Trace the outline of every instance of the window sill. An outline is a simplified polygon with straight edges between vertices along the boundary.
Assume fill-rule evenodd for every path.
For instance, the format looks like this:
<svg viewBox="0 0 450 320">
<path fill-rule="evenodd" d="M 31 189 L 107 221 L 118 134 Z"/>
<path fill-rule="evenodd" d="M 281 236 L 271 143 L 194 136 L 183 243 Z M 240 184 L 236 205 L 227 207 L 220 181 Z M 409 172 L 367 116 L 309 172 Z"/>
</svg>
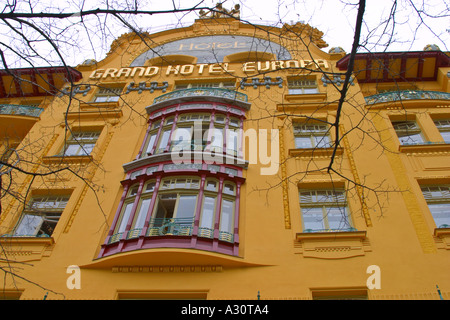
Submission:
<svg viewBox="0 0 450 320">
<path fill-rule="evenodd" d="M 407 145 L 401 145 L 399 146 L 399 150 L 400 152 L 408 154 L 413 153 L 419 153 L 440 152 L 446 152 L 450 151 L 450 145 L 449 143 L 441 142 L 432 142 L 428 143 L 421 144 Z"/>
<path fill-rule="evenodd" d="M 119 105 L 119 101 L 111 102 L 96 102 L 93 101 L 89 102 L 80 102 L 80 109 L 82 110 L 94 108 L 97 109 L 113 109 L 118 107 Z"/>
<path fill-rule="evenodd" d="M 78 164 L 83 163 L 87 163 L 91 162 L 93 159 L 92 155 L 87 156 L 68 156 L 56 155 L 54 156 L 48 156 L 43 158 L 43 163 L 48 164 L 70 163 L 76 163 Z"/>
<path fill-rule="evenodd" d="M 445 249 L 450 250 L 450 227 L 448 228 L 435 228 L 434 231 L 434 235 L 439 247 Z"/>
<path fill-rule="evenodd" d="M 314 102 L 320 101 L 324 101 L 328 98 L 326 93 L 315 93 L 313 94 L 286 94 L 284 95 L 284 99 L 290 102 L 295 102 L 312 101 L 316 101 Z"/>
<path fill-rule="evenodd" d="M 38 237 L 12 236 L 4 235 L 0 237 L 0 243 L 6 255 L 10 258 L 11 262 L 16 261 L 21 262 L 25 262 L 41 260 L 44 257 L 50 256 L 52 250 L 55 242 L 53 237 Z"/>
<path fill-rule="evenodd" d="M 304 232 L 296 234 L 296 247 L 298 251 L 297 253 L 301 254 L 306 258 L 329 259 L 343 259 L 361 256 L 365 256 L 365 252 L 371 251 L 371 249 L 367 239 L 366 231 L 343 231 L 341 232 Z"/>
<path fill-rule="evenodd" d="M 333 156 L 334 148 L 319 148 L 315 147 L 317 148 L 303 148 L 289 149 L 289 155 L 292 157 L 309 157 L 307 158 L 314 157 L 329 157 Z M 336 155 L 340 155 L 339 156 L 343 154 L 343 148 L 339 146 L 336 150 Z"/>
</svg>

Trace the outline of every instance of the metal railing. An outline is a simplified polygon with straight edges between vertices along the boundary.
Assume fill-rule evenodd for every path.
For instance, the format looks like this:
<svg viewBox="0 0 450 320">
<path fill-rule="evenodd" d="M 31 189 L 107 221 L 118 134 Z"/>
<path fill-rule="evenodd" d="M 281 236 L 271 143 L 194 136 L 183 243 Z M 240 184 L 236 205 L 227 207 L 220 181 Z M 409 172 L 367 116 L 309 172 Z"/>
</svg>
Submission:
<svg viewBox="0 0 450 320">
<path fill-rule="evenodd" d="M 406 90 L 404 91 L 394 91 L 377 94 L 365 97 L 366 104 L 370 105 L 380 103 L 410 100 L 450 100 L 450 93 L 442 92 L 431 91 L 411 90 Z"/>
<path fill-rule="evenodd" d="M 22 105 L 4 104 L 0 104 L 0 114 L 9 115 L 29 116 L 32 117 L 39 117 L 40 115 L 44 110 L 45 109 L 33 106 Z"/>
<path fill-rule="evenodd" d="M 191 236 L 193 231 L 194 223 L 194 217 L 190 218 L 153 218 L 150 220 L 149 227 L 147 232 L 147 236 L 164 236 L 168 235 L 181 236 Z"/>
<path fill-rule="evenodd" d="M 318 233 L 335 232 L 349 232 L 356 231 L 358 230 L 352 227 L 348 227 L 350 228 L 332 229 L 306 229 L 302 232 L 307 233 Z"/>
<path fill-rule="evenodd" d="M 189 89 L 182 89 L 167 93 L 155 98 L 153 104 L 159 103 L 164 101 L 176 99 L 184 97 L 191 97 L 208 96 L 231 99 L 246 102 L 248 101 L 247 95 L 236 91 L 222 88 L 191 88 Z"/>
</svg>

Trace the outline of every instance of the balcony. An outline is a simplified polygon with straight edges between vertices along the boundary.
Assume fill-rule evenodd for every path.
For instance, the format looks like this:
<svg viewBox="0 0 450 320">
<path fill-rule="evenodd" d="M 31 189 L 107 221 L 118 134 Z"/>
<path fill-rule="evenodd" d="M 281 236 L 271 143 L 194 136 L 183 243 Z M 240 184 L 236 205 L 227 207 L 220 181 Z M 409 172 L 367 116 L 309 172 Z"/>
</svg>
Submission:
<svg viewBox="0 0 450 320">
<path fill-rule="evenodd" d="M 182 97 L 190 97 L 194 96 L 195 97 L 204 96 L 224 98 L 246 102 L 247 102 L 247 95 L 236 91 L 220 88 L 194 88 L 188 89 L 177 90 L 160 96 L 154 99 L 153 104 L 159 103 L 163 101 L 181 98 Z"/>
<path fill-rule="evenodd" d="M 25 116 L 38 118 L 44 109 L 38 107 L 23 105 L 1 104 L 0 105 L 0 115 L 6 115 Z"/>
<path fill-rule="evenodd" d="M 382 103 L 403 101 L 412 100 L 450 100 L 450 93 L 442 92 L 431 91 L 409 90 L 404 91 L 397 91 L 387 92 L 365 97 L 366 105 L 372 105 Z"/>
<path fill-rule="evenodd" d="M 174 105 L 183 102 L 205 101 L 208 102 L 221 102 L 231 104 L 240 107 L 245 110 L 250 110 L 250 103 L 248 103 L 248 99 L 246 94 L 232 90 L 221 88 L 191 88 L 189 89 L 184 89 L 178 90 L 164 94 L 155 98 L 152 105 L 146 107 L 147 111 L 149 114 L 156 110 L 170 105 Z"/>
<path fill-rule="evenodd" d="M 181 236 L 192 236 L 194 228 L 194 218 L 154 218 L 150 220 L 149 226 L 144 237 Z M 212 239 L 214 236 L 214 229 L 201 227 L 198 230 L 197 236 L 203 238 L 208 238 Z M 223 231 L 219 231 L 219 235 L 218 239 L 221 241 L 232 242 L 234 238 L 232 233 Z M 136 228 L 130 230 L 127 232 L 126 239 L 130 239 L 137 238 L 141 235 L 143 228 Z M 109 238 L 109 243 L 113 243 L 119 241 L 123 237 L 123 233 L 116 233 Z"/>
</svg>

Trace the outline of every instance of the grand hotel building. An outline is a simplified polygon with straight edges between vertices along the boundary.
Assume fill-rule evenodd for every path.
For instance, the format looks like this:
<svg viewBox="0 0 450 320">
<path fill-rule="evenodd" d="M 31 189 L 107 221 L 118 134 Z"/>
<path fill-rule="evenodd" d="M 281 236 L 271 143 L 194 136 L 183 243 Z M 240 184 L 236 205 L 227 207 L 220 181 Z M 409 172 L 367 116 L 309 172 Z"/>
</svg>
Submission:
<svg viewBox="0 0 450 320">
<path fill-rule="evenodd" d="M 244 24 L 237 18 L 203 16 L 190 26 L 151 34 L 124 34 L 115 40 L 103 61 L 88 60 L 75 68 L 41 68 L 0 71 L 0 122 L 2 145 L 2 188 L 0 226 L 1 298 L 32 299 L 319 299 L 450 299 L 450 56 L 432 45 L 419 52 L 358 53 L 345 100 L 340 100 L 350 56 L 339 47 L 327 50 L 320 31 L 305 24 L 287 24 L 280 28 Z"/>
</svg>

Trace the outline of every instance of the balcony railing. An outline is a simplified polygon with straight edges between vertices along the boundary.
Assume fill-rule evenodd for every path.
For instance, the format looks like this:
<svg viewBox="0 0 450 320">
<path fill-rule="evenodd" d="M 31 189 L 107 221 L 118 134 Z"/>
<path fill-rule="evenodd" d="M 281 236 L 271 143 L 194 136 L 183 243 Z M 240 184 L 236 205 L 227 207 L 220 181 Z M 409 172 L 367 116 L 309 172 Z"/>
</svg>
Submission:
<svg viewBox="0 0 450 320">
<path fill-rule="evenodd" d="M 194 217 L 190 218 L 154 218 L 150 220 L 149 227 L 145 236 L 147 237 L 162 236 L 191 236 L 194 228 Z M 200 227 L 198 233 L 199 237 L 212 239 L 214 235 L 214 229 Z M 219 231 L 219 235 L 218 239 L 227 242 L 233 242 L 234 236 L 231 232 Z M 129 239 L 136 238 L 140 236 L 143 228 L 136 228 L 128 231 L 126 238 Z M 123 233 L 116 233 L 111 236 L 109 243 L 118 242 L 122 237 Z"/>
<path fill-rule="evenodd" d="M 306 229 L 302 232 L 307 233 L 319 233 L 336 232 L 351 232 L 356 231 L 358 230 L 352 227 L 348 227 L 348 228 L 335 229 L 329 228 L 331 229 Z"/>
<path fill-rule="evenodd" d="M 174 91 L 160 96 L 154 99 L 153 104 L 159 103 L 164 101 L 176 99 L 186 97 L 192 97 L 207 96 L 221 98 L 226 98 L 234 100 L 242 101 L 243 102 L 247 102 L 247 95 L 236 91 L 227 89 L 219 88 L 193 88 L 189 89 L 183 89 Z"/>
<path fill-rule="evenodd" d="M 1 104 L 0 105 L 0 114 L 7 115 L 16 115 L 34 117 L 39 117 L 42 112 L 44 109 L 38 107 L 23 105 Z"/>
<path fill-rule="evenodd" d="M 180 236 L 191 236 L 192 234 L 194 223 L 194 218 L 154 218 L 150 220 L 149 229 L 148 227 L 147 236 L 165 236 L 169 235 Z"/>
<path fill-rule="evenodd" d="M 450 100 L 450 93 L 442 92 L 431 91 L 409 90 L 404 91 L 397 91 L 387 92 L 365 97 L 366 104 L 370 105 L 380 103 L 400 101 L 409 100 Z"/>
</svg>

